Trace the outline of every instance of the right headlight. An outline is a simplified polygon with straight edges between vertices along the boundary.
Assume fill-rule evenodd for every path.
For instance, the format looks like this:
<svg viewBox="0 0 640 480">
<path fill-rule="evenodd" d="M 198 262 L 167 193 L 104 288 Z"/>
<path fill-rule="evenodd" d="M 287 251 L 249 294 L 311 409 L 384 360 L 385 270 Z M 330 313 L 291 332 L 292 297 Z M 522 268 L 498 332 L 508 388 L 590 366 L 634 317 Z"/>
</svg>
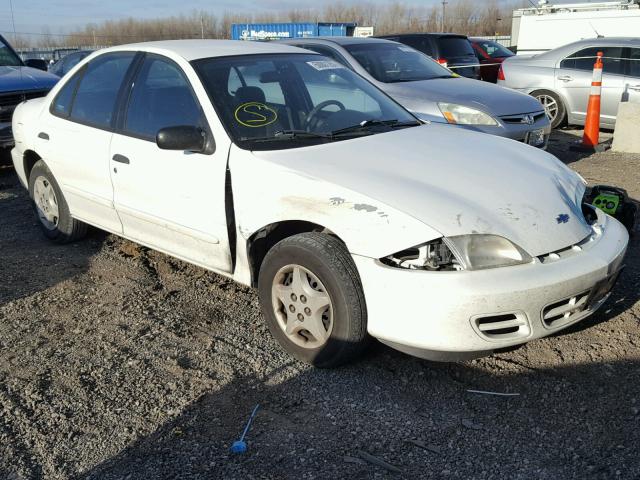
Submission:
<svg viewBox="0 0 640 480">
<path fill-rule="evenodd" d="M 438 271 L 443 270 L 476 270 L 524 264 L 532 261 L 532 257 L 522 249 L 504 237 L 487 234 L 472 234 L 449 237 L 445 237 L 384 257 L 381 261 L 385 264 L 401 268 Z"/>
<path fill-rule="evenodd" d="M 515 265 L 532 262 L 532 257 L 522 249 L 509 240 L 501 236 L 486 234 L 472 234 L 467 235 L 448 237 L 443 239 L 451 249 L 453 253 L 466 270 L 475 270 Z"/>
</svg>

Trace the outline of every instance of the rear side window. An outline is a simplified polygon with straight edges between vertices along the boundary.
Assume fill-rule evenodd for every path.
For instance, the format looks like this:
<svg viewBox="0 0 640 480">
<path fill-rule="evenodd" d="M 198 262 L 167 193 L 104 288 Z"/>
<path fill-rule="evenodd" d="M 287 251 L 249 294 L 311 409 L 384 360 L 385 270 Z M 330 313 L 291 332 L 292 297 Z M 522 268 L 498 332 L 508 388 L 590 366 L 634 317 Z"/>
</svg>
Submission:
<svg viewBox="0 0 640 480">
<path fill-rule="evenodd" d="M 437 40 L 440 53 L 440 57 L 447 59 L 450 58 L 468 56 L 476 56 L 468 39 L 461 37 L 442 37 Z"/>
<path fill-rule="evenodd" d="M 313 44 L 304 44 L 299 46 L 308 50 L 314 51 L 332 59 L 347 67 L 352 68 L 350 66 L 340 54 L 332 48 L 326 46 Z"/>
<path fill-rule="evenodd" d="M 79 81 L 82 76 L 82 72 L 78 72 L 68 81 L 66 83 L 59 92 L 53 102 L 52 107 L 52 113 L 53 113 L 59 116 L 68 117 L 70 112 L 73 99 Z"/>
<path fill-rule="evenodd" d="M 125 122 L 125 132 L 150 140 L 154 140 L 158 131 L 163 128 L 175 126 L 196 126 L 200 124 L 201 113 L 199 104 L 195 98 L 188 81 L 179 66 L 170 60 L 153 55 L 146 58 L 136 79 L 130 95 Z"/>
<path fill-rule="evenodd" d="M 630 48 L 629 71 L 629 76 L 633 77 L 640 78 L 640 48 Z"/>
<path fill-rule="evenodd" d="M 578 51 L 563 60 L 560 65 L 561 68 L 575 69 L 577 70 L 592 71 L 597 57 L 597 52 L 603 51 L 603 73 L 612 74 L 624 74 L 624 63 L 622 57 L 623 47 L 590 47 Z"/>
<path fill-rule="evenodd" d="M 110 128 L 117 98 L 121 85 L 135 55 L 132 51 L 124 53 L 114 53 L 101 55 L 89 63 L 80 82 L 72 105 L 70 119 L 100 128 Z"/>
<path fill-rule="evenodd" d="M 420 37 L 416 36 L 414 37 L 403 37 L 400 41 L 405 44 L 433 58 L 433 51 L 429 37 Z"/>
</svg>

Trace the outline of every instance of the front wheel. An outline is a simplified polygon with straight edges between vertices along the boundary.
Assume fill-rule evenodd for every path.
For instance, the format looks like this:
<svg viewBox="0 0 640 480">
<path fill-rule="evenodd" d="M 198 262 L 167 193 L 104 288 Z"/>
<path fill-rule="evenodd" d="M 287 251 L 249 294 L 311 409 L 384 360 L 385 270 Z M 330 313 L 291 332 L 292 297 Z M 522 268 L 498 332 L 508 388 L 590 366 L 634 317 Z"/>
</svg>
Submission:
<svg viewBox="0 0 640 480">
<path fill-rule="evenodd" d="M 368 339 L 366 328 L 366 305 L 360 280 L 354 262 L 343 243 L 329 235 L 311 232 L 297 235 L 282 240 L 267 253 L 260 270 L 258 285 L 260 301 L 270 332 L 286 351 L 301 361 L 323 368 L 334 367 L 354 359 L 363 351 Z"/>
<path fill-rule="evenodd" d="M 566 122 L 566 108 L 560 97 L 556 93 L 545 90 L 538 90 L 530 93 L 530 95 L 537 99 L 542 105 L 553 129 L 563 126 Z"/>
<path fill-rule="evenodd" d="M 87 224 L 72 218 L 68 206 L 60 188 L 52 173 L 43 161 L 39 160 L 33 167 L 29 177 L 29 193 L 33 201 L 34 210 L 40 226 L 46 237 L 57 243 L 66 243 L 80 239 L 87 233 Z"/>
</svg>

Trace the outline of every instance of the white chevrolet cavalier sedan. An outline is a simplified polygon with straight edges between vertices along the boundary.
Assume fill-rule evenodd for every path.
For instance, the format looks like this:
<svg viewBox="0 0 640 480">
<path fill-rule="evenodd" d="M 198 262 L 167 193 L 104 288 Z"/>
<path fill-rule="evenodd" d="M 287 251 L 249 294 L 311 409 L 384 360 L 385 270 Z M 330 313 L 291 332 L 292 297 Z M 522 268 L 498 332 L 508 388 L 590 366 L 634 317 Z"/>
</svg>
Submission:
<svg viewBox="0 0 640 480">
<path fill-rule="evenodd" d="M 16 146 L 12 154 L 17 173 L 32 197 L 42 229 L 51 240 L 62 243 L 80 239 L 90 224 L 257 288 L 268 327 L 279 343 L 296 358 L 324 368 L 346 362 L 360 353 L 370 336 L 408 353 L 439 360 L 469 358 L 552 334 L 592 314 L 606 299 L 621 268 L 629 235 L 618 221 L 583 204 L 585 185 L 581 178 L 548 153 L 511 140 L 422 123 L 370 83 L 328 58 L 289 46 L 235 41 L 173 41 L 122 46 L 96 52 L 73 69 L 46 97 L 20 104 L 12 120 Z"/>
</svg>

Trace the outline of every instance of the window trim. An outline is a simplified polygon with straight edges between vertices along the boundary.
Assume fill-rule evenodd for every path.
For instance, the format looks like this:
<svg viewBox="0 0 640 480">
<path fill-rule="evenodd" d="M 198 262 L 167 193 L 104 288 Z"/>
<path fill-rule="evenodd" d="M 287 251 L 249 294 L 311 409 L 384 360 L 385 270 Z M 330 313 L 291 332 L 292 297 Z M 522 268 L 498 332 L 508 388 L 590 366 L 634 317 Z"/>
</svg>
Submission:
<svg viewBox="0 0 640 480">
<path fill-rule="evenodd" d="M 622 68 L 622 72 L 620 73 L 603 72 L 603 74 L 621 76 L 627 76 L 629 73 L 629 47 L 622 45 L 586 45 L 570 53 L 559 60 L 556 66 L 556 69 L 563 69 L 580 72 L 592 72 L 592 70 L 586 70 L 562 66 L 562 62 L 581 51 L 592 48 L 600 49 L 611 48 L 621 48 Z"/>
<path fill-rule="evenodd" d="M 156 57 L 174 65 L 184 77 L 188 87 L 199 109 L 200 115 L 199 125 L 196 125 L 206 132 L 208 138 L 213 142 L 213 134 L 201 103 L 195 91 L 189 78 L 186 74 L 183 68 L 172 59 L 164 55 L 147 52 L 139 52 L 140 55 L 136 67 L 129 76 L 125 77 L 125 82 L 126 88 L 122 91 L 117 103 L 117 115 L 115 128 L 113 132 L 118 134 L 124 136 L 150 142 L 156 145 L 156 136 L 147 136 L 128 131 L 125 128 L 127 115 L 134 86 L 141 72 L 143 66 L 147 58 Z"/>
<path fill-rule="evenodd" d="M 136 64 L 136 60 L 141 52 L 137 51 L 122 50 L 120 51 L 105 52 L 105 53 L 95 57 L 90 61 L 84 64 L 60 89 L 56 94 L 49 107 L 49 113 L 53 116 L 81 125 L 112 133 L 115 132 L 115 123 L 117 119 L 119 110 L 119 100 L 126 83 L 125 83 L 132 69 Z M 91 122 L 82 121 L 75 119 L 71 116 L 75 102 L 78 89 L 84 79 L 88 67 L 91 63 L 108 55 L 119 55 L 121 54 L 134 54 L 131 63 L 126 71 L 116 97 L 112 113 L 112 117 L 108 128 L 104 125 Z M 79 81 L 74 90 L 68 115 L 64 116 L 57 113 L 54 109 L 54 105 L 63 88 L 77 76 L 75 75 L 80 75 Z"/>
</svg>

